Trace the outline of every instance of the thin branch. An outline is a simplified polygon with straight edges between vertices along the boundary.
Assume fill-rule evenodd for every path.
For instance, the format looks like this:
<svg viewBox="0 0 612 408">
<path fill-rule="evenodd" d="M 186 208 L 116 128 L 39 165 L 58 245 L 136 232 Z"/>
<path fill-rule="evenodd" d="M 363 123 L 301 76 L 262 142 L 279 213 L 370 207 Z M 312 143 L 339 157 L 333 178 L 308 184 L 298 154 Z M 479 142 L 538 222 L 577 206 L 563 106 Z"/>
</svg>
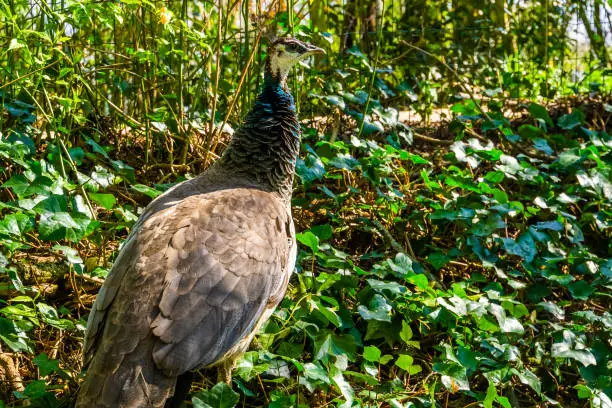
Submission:
<svg viewBox="0 0 612 408">
<path fill-rule="evenodd" d="M 43 70 L 45 70 L 55 65 L 61 61 L 59 59 L 43 67 L 39 68 L 24 75 L 6 83 L 2 85 L 0 85 L 0 90 L 5 88 L 23 79 L 31 76 Z"/>
</svg>

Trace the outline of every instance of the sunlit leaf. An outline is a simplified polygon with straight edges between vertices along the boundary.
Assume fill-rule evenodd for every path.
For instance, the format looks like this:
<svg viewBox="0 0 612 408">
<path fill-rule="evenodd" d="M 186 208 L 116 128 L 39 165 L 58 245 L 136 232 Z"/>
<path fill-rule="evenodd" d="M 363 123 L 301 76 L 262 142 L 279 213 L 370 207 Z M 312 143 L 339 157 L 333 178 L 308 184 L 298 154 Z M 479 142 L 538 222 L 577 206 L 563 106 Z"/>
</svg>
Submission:
<svg viewBox="0 0 612 408">
<path fill-rule="evenodd" d="M 196 393 L 192 398 L 193 406 L 199 408 L 234 408 L 240 399 L 239 394 L 233 391 L 227 384 L 222 382 L 217 384 L 209 390 Z"/>
</svg>

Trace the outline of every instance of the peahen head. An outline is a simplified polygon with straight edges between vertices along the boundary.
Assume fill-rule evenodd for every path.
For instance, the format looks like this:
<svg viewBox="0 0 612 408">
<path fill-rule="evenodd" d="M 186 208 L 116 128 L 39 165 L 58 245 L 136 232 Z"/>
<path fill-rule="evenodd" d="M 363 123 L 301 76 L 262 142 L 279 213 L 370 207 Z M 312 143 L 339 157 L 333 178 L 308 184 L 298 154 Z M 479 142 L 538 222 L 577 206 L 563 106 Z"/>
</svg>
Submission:
<svg viewBox="0 0 612 408">
<path fill-rule="evenodd" d="M 272 80 L 279 83 L 284 89 L 287 76 L 292 67 L 300 61 L 316 54 L 323 54 L 327 53 L 323 49 L 302 41 L 288 37 L 279 39 L 271 43 L 268 52 L 268 58 L 266 64 L 266 75 Z"/>
</svg>

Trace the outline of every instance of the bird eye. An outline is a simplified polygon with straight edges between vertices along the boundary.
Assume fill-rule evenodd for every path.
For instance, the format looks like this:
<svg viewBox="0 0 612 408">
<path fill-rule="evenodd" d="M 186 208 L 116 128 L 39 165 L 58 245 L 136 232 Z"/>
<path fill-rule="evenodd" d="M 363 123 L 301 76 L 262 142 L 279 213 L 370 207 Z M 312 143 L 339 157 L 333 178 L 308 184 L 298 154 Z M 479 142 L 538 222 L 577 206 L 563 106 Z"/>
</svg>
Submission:
<svg viewBox="0 0 612 408">
<path fill-rule="evenodd" d="M 285 50 L 288 52 L 297 52 L 298 50 L 297 45 L 295 44 L 288 44 L 287 46 L 286 44 Z"/>
</svg>

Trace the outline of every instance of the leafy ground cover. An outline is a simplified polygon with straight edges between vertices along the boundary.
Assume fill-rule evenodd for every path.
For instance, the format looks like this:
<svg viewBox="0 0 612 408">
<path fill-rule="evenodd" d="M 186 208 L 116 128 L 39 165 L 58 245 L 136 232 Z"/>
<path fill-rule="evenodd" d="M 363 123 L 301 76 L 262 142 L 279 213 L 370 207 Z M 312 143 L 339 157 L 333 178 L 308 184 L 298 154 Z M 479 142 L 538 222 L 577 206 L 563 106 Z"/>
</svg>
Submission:
<svg viewBox="0 0 612 408">
<path fill-rule="evenodd" d="M 204 169 L 222 150 L 228 134 L 249 109 L 259 87 L 265 52 L 260 30 L 268 26 L 326 47 L 328 56 L 292 73 L 290 82 L 305 129 L 293 204 L 300 243 L 298 267 L 285 300 L 237 368 L 233 391 L 201 376 L 191 404 L 197 407 L 265 406 L 468 407 L 611 407 L 610 224 L 610 129 L 612 81 L 606 39 L 610 14 L 603 1 L 518 2 L 412 1 L 275 2 L 265 11 L 259 2 L 33 1 L 0 2 L 0 176 L 0 402 L 2 406 L 68 407 L 79 384 L 82 339 L 89 307 L 140 210 L 162 191 Z M 442 112 L 449 121 L 419 130 L 398 119 L 418 115 L 422 125 Z M 584 26 L 589 45 L 575 37 Z M 569 97 L 589 94 L 590 100 Z"/>
<path fill-rule="evenodd" d="M 195 407 L 267 406 L 274 407 L 323 406 L 460 407 L 612 406 L 610 283 L 612 276 L 611 243 L 610 120 L 612 113 L 611 101 L 579 102 L 551 109 L 529 101 L 514 108 L 523 118 L 511 121 L 504 116 L 504 101 L 493 94 L 484 108 L 468 98 L 453 105 L 454 119 L 425 136 L 394 119 L 397 113 L 364 93 L 326 92 L 311 99 L 329 112 L 329 123 L 306 123 L 293 205 L 300 245 L 298 266 L 286 298 L 235 371 L 233 391 L 202 376 L 192 402 Z M 113 149 L 103 133 L 85 133 L 74 143 L 43 135 L 32 124 L 34 107 L 14 100 L 5 106 L 15 130 L 0 139 L 2 171 L 0 192 L 1 296 L 0 322 L 2 391 L 5 406 L 66 406 L 77 389 L 80 372 L 80 350 L 88 307 L 140 209 L 154 196 L 201 167 L 197 162 L 176 172 L 144 166 L 137 144 L 129 152 Z"/>
</svg>

